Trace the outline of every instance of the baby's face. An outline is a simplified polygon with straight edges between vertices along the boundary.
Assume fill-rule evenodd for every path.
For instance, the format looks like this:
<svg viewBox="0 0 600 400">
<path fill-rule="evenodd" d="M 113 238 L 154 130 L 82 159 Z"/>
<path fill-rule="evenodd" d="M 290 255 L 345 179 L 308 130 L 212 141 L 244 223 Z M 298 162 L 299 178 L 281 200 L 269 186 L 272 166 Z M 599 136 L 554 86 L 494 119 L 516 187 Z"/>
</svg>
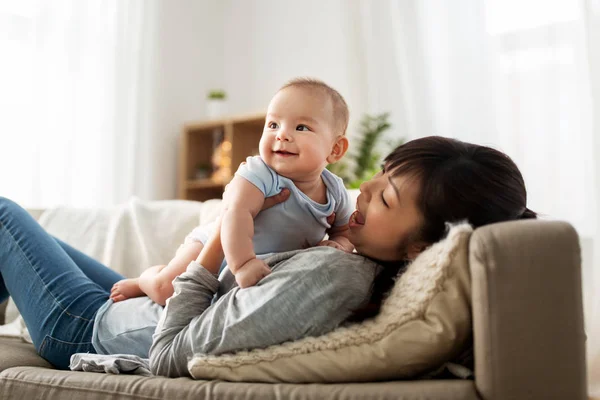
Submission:
<svg viewBox="0 0 600 400">
<path fill-rule="evenodd" d="M 334 131 L 333 106 L 330 99 L 324 94 L 317 90 L 298 87 L 288 87 L 278 92 L 273 98 L 270 103 L 259 148 L 262 159 L 279 174 L 295 181 L 311 180 L 319 176 L 328 163 L 327 159 L 331 152 L 335 143 L 336 135 Z"/>
</svg>

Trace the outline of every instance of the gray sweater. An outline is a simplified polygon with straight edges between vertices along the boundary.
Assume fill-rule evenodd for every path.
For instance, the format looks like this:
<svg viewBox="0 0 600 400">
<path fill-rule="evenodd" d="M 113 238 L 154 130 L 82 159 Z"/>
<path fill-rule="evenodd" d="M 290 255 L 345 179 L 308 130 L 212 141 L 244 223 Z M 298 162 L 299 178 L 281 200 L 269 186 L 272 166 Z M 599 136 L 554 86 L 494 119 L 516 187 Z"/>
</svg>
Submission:
<svg viewBox="0 0 600 400">
<path fill-rule="evenodd" d="M 331 331 L 350 316 L 352 312 L 368 302 L 374 278 L 381 268 L 377 263 L 356 254 L 350 254 L 328 247 L 316 247 L 305 250 L 293 251 L 271 256 L 265 260 L 272 269 L 272 273 L 252 287 L 244 289 L 237 287 L 231 274 L 222 276 L 221 281 L 196 262 L 191 262 L 186 271 L 174 280 L 174 294 L 168 301 L 156 329 L 150 351 L 150 365 L 152 373 L 169 377 L 189 376 L 188 361 L 196 354 L 211 354 L 215 355 L 253 348 L 261 348 L 309 336 L 317 336 Z M 218 298 L 210 305 L 216 292 Z"/>
</svg>

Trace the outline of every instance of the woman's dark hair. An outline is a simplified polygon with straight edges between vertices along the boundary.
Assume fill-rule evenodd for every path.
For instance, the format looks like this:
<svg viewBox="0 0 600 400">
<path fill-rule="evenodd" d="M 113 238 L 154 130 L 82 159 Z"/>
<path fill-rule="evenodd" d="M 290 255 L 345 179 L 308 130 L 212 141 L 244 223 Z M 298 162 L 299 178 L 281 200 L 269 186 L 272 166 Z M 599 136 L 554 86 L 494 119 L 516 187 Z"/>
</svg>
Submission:
<svg viewBox="0 0 600 400">
<path fill-rule="evenodd" d="M 523 177 L 514 162 L 505 154 L 492 148 L 463 142 L 459 140 L 435 136 L 431 136 L 410 141 L 400 146 L 385 158 L 384 168 L 393 176 L 401 175 L 416 178 L 420 185 L 417 204 L 424 217 L 424 223 L 417 235 L 416 239 L 429 243 L 437 242 L 445 236 L 448 222 L 468 221 L 474 228 L 497 222 L 522 219 L 537 218 L 537 214 L 526 207 L 527 195 Z M 370 305 L 356 312 L 351 321 L 363 320 L 376 314 L 384 296 L 390 289 L 398 273 L 405 267 L 406 263 L 395 262 L 384 265 L 384 269 L 375 280 Z"/>
<path fill-rule="evenodd" d="M 385 158 L 385 168 L 394 176 L 409 176 L 417 179 L 420 184 L 420 189 L 417 204 L 424 217 L 424 223 L 419 234 L 419 239 L 427 243 L 437 242 L 445 236 L 447 222 L 467 221 L 475 228 L 491 223 L 530 218 L 537 218 L 537 214 L 526 207 L 527 195 L 523 177 L 514 162 L 505 154 L 492 148 L 468 143 L 444 137 L 432 136 L 410 141 L 400 146 Z"/>
</svg>

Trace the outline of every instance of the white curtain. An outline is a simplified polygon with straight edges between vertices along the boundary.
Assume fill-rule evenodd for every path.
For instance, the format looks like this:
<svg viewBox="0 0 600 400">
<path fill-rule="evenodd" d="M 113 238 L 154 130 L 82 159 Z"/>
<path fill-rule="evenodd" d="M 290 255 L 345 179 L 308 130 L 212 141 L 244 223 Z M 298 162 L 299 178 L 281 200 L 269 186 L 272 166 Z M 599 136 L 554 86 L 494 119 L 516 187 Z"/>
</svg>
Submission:
<svg viewBox="0 0 600 400">
<path fill-rule="evenodd" d="M 356 70 L 357 80 L 364 89 L 365 112 L 391 111 L 397 135 L 408 139 L 431 134 L 450 136 L 499 148 L 511 156 L 522 170 L 527 184 L 529 207 L 545 217 L 570 221 L 579 232 L 582 244 L 584 297 L 587 335 L 590 394 L 600 397 L 600 272 L 596 266 L 600 263 L 600 84 L 600 1 L 596 0 L 463 0 L 457 1 L 416 0 L 408 1 L 355 2 L 348 15 L 363 39 L 358 44 L 365 55 L 365 66 Z"/>
<path fill-rule="evenodd" d="M 138 187 L 146 175 L 149 119 L 152 109 L 152 87 L 151 67 L 154 46 L 152 42 L 156 2 L 140 0 L 98 0 L 90 1 L 68 0 L 0 1 L 0 52 L 4 56 L 0 68 L 0 195 L 11 198 L 28 207 L 46 207 L 56 205 L 98 206 L 123 202 L 133 194 L 143 195 Z"/>
</svg>

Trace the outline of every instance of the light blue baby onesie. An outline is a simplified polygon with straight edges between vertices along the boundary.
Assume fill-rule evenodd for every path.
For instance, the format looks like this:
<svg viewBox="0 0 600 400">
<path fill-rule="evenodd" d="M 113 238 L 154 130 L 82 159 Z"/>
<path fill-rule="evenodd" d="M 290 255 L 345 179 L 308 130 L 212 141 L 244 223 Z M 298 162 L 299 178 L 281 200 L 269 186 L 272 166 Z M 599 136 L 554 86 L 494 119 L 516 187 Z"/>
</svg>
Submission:
<svg viewBox="0 0 600 400">
<path fill-rule="evenodd" d="M 246 164 L 240 166 L 236 174 L 246 179 L 257 187 L 267 197 L 277 194 L 284 188 L 288 188 L 291 192 L 290 198 L 286 201 L 259 213 L 254 221 L 254 250 L 256 254 L 268 254 L 300 249 L 315 246 L 324 238 L 327 229 L 331 227 L 325 219 L 335 211 L 336 217 L 334 226 L 346 225 L 354 209 L 343 183 L 342 179 L 325 169 L 321 175 L 327 188 L 327 204 L 319 204 L 300 191 L 291 180 L 278 174 L 272 169 L 258 156 L 246 158 Z M 195 241 L 206 243 L 214 228 L 214 223 L 196 227 L 186 238 L 186 242 Z"/>
</svg>

